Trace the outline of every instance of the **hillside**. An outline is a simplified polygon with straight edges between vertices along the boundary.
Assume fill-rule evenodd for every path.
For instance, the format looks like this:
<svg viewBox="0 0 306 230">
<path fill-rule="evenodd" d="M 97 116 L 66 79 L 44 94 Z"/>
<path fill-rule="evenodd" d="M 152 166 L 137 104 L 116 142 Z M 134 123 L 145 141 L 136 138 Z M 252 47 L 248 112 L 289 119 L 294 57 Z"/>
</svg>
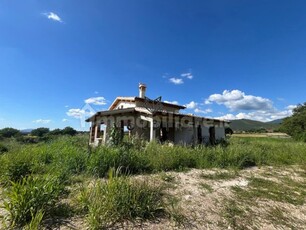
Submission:
<svg viewBox="0 0 306 230">
<path fill-rule="evenodd" d="M 279 119 L 268 122 L 266 123 L 269 124 L 281 124 L 283 122 L 284 118 L 283 119 Z"/>
<path fill-rule="evenodd" d="M 267 123 L 253 120 L 245 119 L 240 119 L 238 120 L 231 120 L 230 126 L 233 130 L 234 131 L 246 131 L 263 129 L 270 130 L 272 129 L 273 130 L 278 128 L 280 123 L 278 120 L 278 122 L 274 121 L 268 122 Z"/>
</svg>

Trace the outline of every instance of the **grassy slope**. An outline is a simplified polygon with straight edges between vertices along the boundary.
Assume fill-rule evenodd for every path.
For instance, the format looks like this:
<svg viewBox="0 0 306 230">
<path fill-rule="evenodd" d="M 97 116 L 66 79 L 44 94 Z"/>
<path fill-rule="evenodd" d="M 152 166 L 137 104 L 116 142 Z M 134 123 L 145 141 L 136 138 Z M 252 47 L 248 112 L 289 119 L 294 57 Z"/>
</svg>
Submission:
<svg viewBox="0 0 306 230">
<path fill-rule="evenodd" d="M 257 121 L 245 119 L 240 119 L 238 120 L 232 120 L 230 124 L 230 127 L 235 131 L 246 131 L 250 130 L 269 129 L 274 129 L 278 128 L 279 124 L 278 123 L 274 123 L 268 122 L 268 123 Z"/>
</svg>

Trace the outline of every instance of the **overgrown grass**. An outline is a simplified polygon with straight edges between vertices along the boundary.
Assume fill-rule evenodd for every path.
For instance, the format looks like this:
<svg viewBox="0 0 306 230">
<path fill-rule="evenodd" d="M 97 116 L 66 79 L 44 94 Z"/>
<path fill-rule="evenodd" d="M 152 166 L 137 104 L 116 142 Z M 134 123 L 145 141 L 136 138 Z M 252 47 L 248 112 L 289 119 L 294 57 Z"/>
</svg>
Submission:
<svg viewBox="0 0 306 230">
<path fill-rule="evenodd" d="M 9 151 L 0 154 L 0 185 L 8 191 L 6 198 L 6 206 L 10 213 L 9 219 L 13 225 L 20 225 L 37 226 L 49 212 L 46 205 L 49 201 L 54 204 L 59 195 L 55 186 L 64 186 L 73 183 L 78 183 L 72 178 L 81 177 L 107 177 L 108 171 L 112 168 L 121 168 L 121 174 L 135 174 L 185 170 L 189 168 L 225 168 L 237 170 L 248 167 L 269 165 L 273 166 L 292 165 L 306 165 L 306 143 L 285 139 L 259 138 L 231 138 L 228 146 L 205 147 L 201 146 L 191 147 L 160 145 L 156 143 L 145 143 L 141 141 L 133 140 L 117 147 L 109 147 L 103 146 L 93 149 L 88 148 L 88 137 L 86 136 L 60 137 L 46 142 L 35 144 L 19 144 L 13 140 L 9 140 L 5 145 Z M 112 177 L 106 182 L 97 182 L 96 187 L 89 187 L 83 195 L 82 210 L 88 214 L 88 220 L 92 226 L 109 226 L 118 221 L 127 220 L 138 218 L 144 219 L 156 216 L 162 206 L 160 202 L 160 196 L 156 188 L 152 189 L 148 184 L 134 184 L 128 178 L 124 177 Z M 284 185 L 273 182 L 253 178 L 249 184 L 251 188 L 248 192 L 238 187 L 236 192 L 247 199 L 260 198 L 266 198 L 278 201 L 284 200 L 295 205 L 304 204 L 305 196 L 305 187 L 298 186 L 288 178 L 284 181 Z M 217 173 L 213 175 L 204 175 L 203 178 L 214 180 L 235 178 L 237 173 Z M 173 177 L 161 173 L 162 179 L 168 183 L 175 182 Z M 179 212 L 170 217 L 179 221 L 183 218 Z M 201 184 L 204 190 L 210 191 L 209 185 Z M 57 178 L 50 185 L 46 178 Z M 305 172 L 300 170 L 299 175 L 305 177 Z M 44 196 L 36 188 L 46 192 Z M 107 212 L 108 217 L 103 216 L 103 212 Z M 126 209 L 129 205 L 133 209 Z M 31 194 L 37 194 L 33 198 Z M 156 205 L 149 203 L 154 201 Z M 99 200 L 98 196 L 104 198 Z M 266 188 L 270 193 L 265 192 Z M 283 188 L 283 192 L 278 188 Z M 143 203 L 143 206 L 137 202 Z"/>
<path fill-rule="evenodd" d="M 17 181 L 28 175 L 33 174 L 40 175 L 47 174 L 52 175 L 59 174 L 68 176 L 79 174 L 87 174 L 99 177 L 104 177 L 110 168 L 116 168 L 121 167 L 123 172 L 127 172 L 131 174 L 147 173 L 172 170 L 181 171 L 190 168 L 226 168 L 241 169 L 252 166 L 256 166 L 271 165 L 275 166 L 279 165 L 306 164 L 306 143 L 298 142 L 287 139 L 283 140 L 264 138 L 232 138 L 229 145 L 226 147 L 219 146 L 213 147 L 198 146 L 193 148 L 189 147 L 160 145 L 156 143 L 140 144 L 133 142 L 127 142 L 123 145 L 118 147 L 110 147 L 102 146 L 89 150 L 87 143 L 87 136 L 65 137 L 57 138 L 46 143 L 42 143 L 25 145 L 21 148 L 11 146 L 7 153 L 0 155 L 0 164 L 1 181 L 5 183 L 9 181 Z"/>
<path fill-rule="evenodd" d="M 30 174 L 52 174 L 64 171 L 68 175 L 82 174 L 87 173 L 94 176 L 103 177 L 107 174 L 108 170 L 113 167 L 117 168 L 121 167 L 123 172 L 128 172 L 132 174 L 146 173 L 175 170 L 180 171 L 190 168 L 229 168 L 240 169 L 252 166 L 306 164 L 306 143 L 292 141 L 287 139 L 283 140 L 264 138 L 232 138 L 229 145 L 226 147 L 219 146 L 213 147 L 207 147 L 199 146 L 193 148 L 189 147 L 160 145 L 156 143 L 150 143 L 146 145 L 137 145 L 133 142 L 117 147 L 111 147 L 101 146 L 95 149 L 89 151 L 87 143 L 87 136 L 82 137 L 61 137 L 46 143 L 24 145 L 22 149 L 12 146 L 10 151 L 0 156 L 0 170 L 3 180 L 10 181 L 8 180 L 17 181 Z"/>
<path fill-rule="evenodd" d="M 4 193 L 4 198 L 3 207 L 7 210 L 8 214 L 5 219 L 10 223 L 10 227 L 21 227 L 27 225 L 25 224 L 35 225 L 39 224 L 45 213 L 47 213 L 54 208 L 55 203 L 63 192 L 64 188 L 60 183 L 58 179 L 53 177 L 38 177 L 28 176 L 17 182 L 11 182 L 11 186 Z"/>
<path fill-rule="evenodd" d="M 114 170 L 110 170 L 109 176 L 107 181 L 98 181 L 91 186 L 93 187 L 86 188 L 82 192 L 79 198 L 80 204 L 87 214 L 87 221 L 91 229 L 102 229 L 114 226 L 114 224 L 128 220 L 132 221 L 137 219 L 144 220 L 153 218 L 159 216 L 165 212 L 164 204 L 162 198 L 162 190 L 160 186 L 153 186 L 146 182 L 132 182 L 128 177 L 122 176 L 119 177 L 119 172 L 114 176 Z"/>
</svg>

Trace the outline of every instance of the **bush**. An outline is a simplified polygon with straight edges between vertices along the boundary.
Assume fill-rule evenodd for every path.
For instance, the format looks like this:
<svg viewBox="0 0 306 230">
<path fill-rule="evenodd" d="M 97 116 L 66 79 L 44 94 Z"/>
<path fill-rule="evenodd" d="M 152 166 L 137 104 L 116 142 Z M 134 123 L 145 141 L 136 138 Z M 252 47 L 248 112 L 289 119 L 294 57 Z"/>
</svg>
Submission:
<svg viewBox="0 0 306 230">
<path fill-rule="evenodd" d="M 41 137 L 45 136 L 46 134 L 50 132 L 49 128 L 39 127 L 41 128 L 34 129 L 31 131 L 31 135 Z"/>
<path fill-rule="evenodd" d="M 54 177 L 44 177 L 42 178 L 30 176 L 25 178 L 18 182 L 11 182 L 11 186 L 4 194 L 4 208 L 8 211 L 8 215 L 6 217 L 12 227 L 21 227 L 31 222 L 33 218 L 38 218 L 39 220 L 42 213 L 48 213 L 54 206 L 59 197 L 63 193 L 63 188 L 58 179 Z"/>
<path fill-rule="evenodd" d="M 2 154 L 6 152 L 8 152 L 8 148 L 2 144 L 0 142 L 0 154 Z"/>
<path fill-rule="evenodd" d="M 48 172 L 52 174 L 56 174 L 56 172 L 60 172 L 66 174 L 66 175 L 79 174 L 85 171 L 88 157 L 87 146 L 80 138 L 76 137 L 63 136 L 54 139 L 47 143 L 43 144 L 42 143 L 40 147 L 36 146 L 36 149 L 40 149 L 37 154 L 39 162 L 44 166 L 43 168 Z"/>
<path fill-rule="evenodd" d="M 285 118 L 282 123 L 280 127 L 280 130 L 290 135 L 297 140 L 299 140 L 306 141 L 306 103 L 297 105 L 297 107 L 293 109 L 293 113 L 292 116 Z"/>
<path fill-rule="evenodd" d="M 153 187 L 145 182 L 131 182 L 129 178 L 123 176 L 113 175 L 115 171 L 111 170 L 107 182 L 97 182 L 94 187 L 88 189 L 89 191 L 81 193 L 87 196 L 80 199 L 84 203 L 82 205 L 88 210 L 87 219 L 90 229 L 103 229 L 112 226 L 116 223 L 126 220 L 130 220 L 141 219 L 141 220 L 153 218 L 163 213 L 164 213 L 164 205 L 162 199 L 161 187 Z"/>
<path fill-rule="evenodd" d="M 140 172 L 151 171 L 148 160 L 142 152 L 133 149 L 129 149 L 124 147 L 119 147 L 115 148 L 111 147 L 101 146 L 93 150 L 88 161 L 88 170 L 90 174 L 100 177 L 104 177 L 111 168 L 118 168 L 120 167 L 123 171 L 128 172 L 132 174 L 138 173 Z"/>
<path fill-rule="evenodd" d="M 71 127 L 67 126 L 69 127 L 65 127 L 62 131 L 61 130 L 62 134 L 66 135 L 70 135 L 73 136 L 77 134 L 77 131 Z"/>
<path fill-rule="evenodd" d="M 15 139 L 19 142 L 24 143 L 32 143 L 30 144 L 38 143 L 40 140 L 40 138 L 35 136 L 25 136 L 21 135 L 19 136 Z"/>
<path fill-rule="evenodd" d="M 197 156 L 195 153 L 194 149 L 188 147 L 176 146 L 170 146 L 164 145 L 162 146 L 153 142 L 148 144 L 147 148 L 144 151 L 143 155 L 146 156 L 149 160 L 150 167 L 155 171 L 159 171 L 164 170 L 162 171 L 177 170 L 182 170 L 186 168 L 191 168 L 196 167 Z"/>
<path fill-rule="evenodd" d="M 12 128 L 4 128 L 0 130 L 0 136 L 5 137 L 3 138 L 7 138 L 14 137 L 20 135 L 20 131 L 16 129 Z"/>
<path fill-rule="evenodd" d="M 8 179 L 15 182 L 21 180 L 25 177 L 32 173 L 32 164 L 28 159 L 20 158 L 15 158 L 15 160 L 10 160 L 7 166 L 7 171 L 6 175 Z"/>
</svg>

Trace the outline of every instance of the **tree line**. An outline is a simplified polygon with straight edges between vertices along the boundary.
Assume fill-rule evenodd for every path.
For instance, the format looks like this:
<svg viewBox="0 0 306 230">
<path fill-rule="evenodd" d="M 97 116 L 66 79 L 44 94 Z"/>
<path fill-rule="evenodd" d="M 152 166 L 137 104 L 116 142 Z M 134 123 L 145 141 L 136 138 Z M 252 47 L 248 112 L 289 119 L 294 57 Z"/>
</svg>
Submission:
<svg viewBox="0 0 306 230">
<path fill-rule="evenodd" d="M 23 133 L 19 130 L 14 128 L 9 127 L 1 129 L 0 130 L 0 139 L 7 138 L 12 138 L 12 137 L 16 138 L 21 141 L 26 141 L 27 143 L 27 139 L 30 143 L 35 138 L 44 139 L 42 138 L 47 138 L 52 136 L 67 135 L 73 136 L 77 134 L 79 132 L 78 131 L 69 126 L 62 129 L 58 129 L 50 130 L 49 128 L 41 127 L 31 130 L 31 132 L 27 134 Z"/>
</svg>

